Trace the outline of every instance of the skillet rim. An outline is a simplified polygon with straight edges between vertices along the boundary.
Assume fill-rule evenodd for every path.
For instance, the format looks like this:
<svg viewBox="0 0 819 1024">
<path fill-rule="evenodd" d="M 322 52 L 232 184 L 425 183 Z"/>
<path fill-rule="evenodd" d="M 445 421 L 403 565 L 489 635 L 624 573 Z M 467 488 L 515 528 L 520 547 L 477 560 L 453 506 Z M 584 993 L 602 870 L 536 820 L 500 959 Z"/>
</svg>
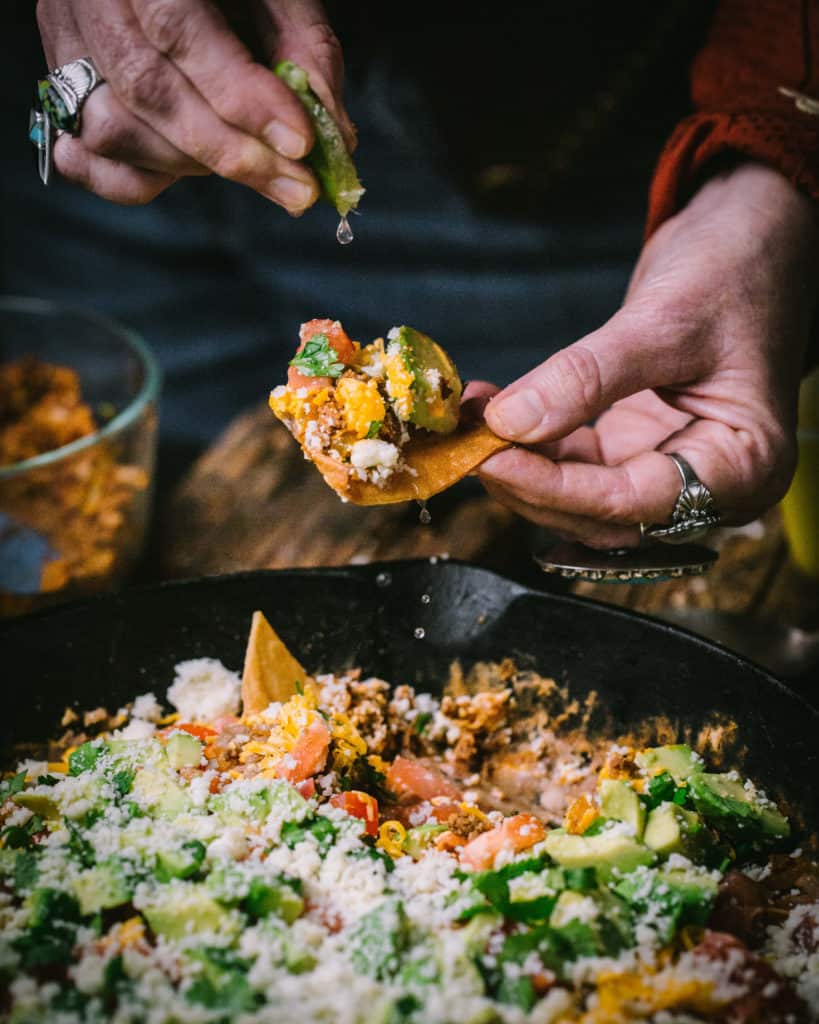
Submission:
<svg viewBox="0 0 819 1024">
<path fill-rule="evenodd" d="M 593 607 L 615 619 L 641 622 L 657 634 L 683 637 L 686 642 L 729 661 L 799 704 L 805 712 L 819 723 L 819 709 L 785 682 L 747 657 L 718 642 L 702 636 L 688 629 L 647 614 L 613 605 L 588 597 L 538 589 L 518 582 L 493 570 L 458 559 L 441 558 L 433 564 L 429 557 L 374 562 L 358 565 L 257 569 L 154 581 L 128 586 L 116 591 L 78 597 L 55 607 L 43 609 L 0 622 L 0 641 L 13 643 L 15 629 L 28 629 L 31 623 L 47 622 L 64 614 L 75 614 L 111 601 L 127 604 L 132 594 L 138 596 L 153 592 L 180 589 L 193 585 L 212 587 L 226 581 L 235 583 L 247 579 L 298 577 L 375 578 L 379 573 L 407 571 L 425 566 L 444 572 L 450 567 L 485 575 L 508 589 L 510 601 L 524 597 L 550 601 L 580 608 Z"/>
</svg>

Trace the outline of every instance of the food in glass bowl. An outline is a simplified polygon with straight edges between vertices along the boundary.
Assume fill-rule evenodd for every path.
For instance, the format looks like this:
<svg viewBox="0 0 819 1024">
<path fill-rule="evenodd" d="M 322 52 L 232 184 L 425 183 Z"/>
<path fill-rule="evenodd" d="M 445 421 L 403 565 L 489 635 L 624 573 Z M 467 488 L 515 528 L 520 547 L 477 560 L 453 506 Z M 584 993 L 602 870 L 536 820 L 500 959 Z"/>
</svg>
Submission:
<svg viewBox="0 0 819 1024">
<path fill-rule="evenodd" d="M 280 1021 L 403 1024 L 691 1021 L 809 1022 L 819 1015 L 819 877 L 815 840 L 737 770 L 718 769 L 686 743 L 646 745 L 638 737 L 590 738 L 586 712 L 552 681 L 505 663 L 482 667 L 467 684 L 457 672 L 442 699 L 354 672 L 310 677 L 259 613 L 255 614 L 242 678 L 211 658 L 181 662 L 167 693 L 170 714 L 150 692 L 111 715 L 102 708 L 64 716 L 65 733 L 40 763 L 28 759 L 4 782 L 0 970 L 5 972 L 10 1019 L 22 1021 Z"/>
<path fill-rule="evenodd" d="M 114 325 L 89 316 L 30 301 L 6 300 L 0 307 L 0 615 L 23 612 L 62 597 L 108 587 L 127 572 L 139 553 L 147 519 L 155 444 L 158 376 L 151 357 L 138 341 Z"/>
</svg>

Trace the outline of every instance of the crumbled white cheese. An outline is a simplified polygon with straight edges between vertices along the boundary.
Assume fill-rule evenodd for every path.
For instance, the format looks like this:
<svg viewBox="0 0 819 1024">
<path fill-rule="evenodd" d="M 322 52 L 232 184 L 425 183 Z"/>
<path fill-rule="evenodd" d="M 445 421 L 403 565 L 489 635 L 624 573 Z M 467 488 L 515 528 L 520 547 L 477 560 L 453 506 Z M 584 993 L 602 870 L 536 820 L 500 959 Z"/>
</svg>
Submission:
<svg viewBox="0 0 819 1024">
<path fill-rule="evenodd" d="M 152 722 L 143 720 L 139 718 L 133 718 L 121 729 L 114 732 L 114 737 L 118 739 L 135 740 L 147 739 L 152 736 L 156 730 L 155 726 Z"/>
<path fill-rule="evenodd" d="M 144 694 L 137 696 L 133 703 L 130 716 L 150 722 L 158 722 L 162 716 L 163 710 L 154 693 L 149 692 Z"/>
<path fill-rule="evenodd" d="M 200 658 L 181 662 L 176 665 L 174 682 L 167 691 L 167 699 L 177 710 L 182 720 L 212 721 L 224 715 L 234 715 L 238 713 L 240 704 L 241 680 L 236 673 L 228 669 L 218 659 Z"/>
<path fill-rule="evenodd" d="M 351 448 L 350 457 L 351 464 L 358 469 L 387 468 L 392 469 L 397 465 L 400 457 L 400 451 L 396 446 L 388 442 L 375 439 L 364 439 L 356 442 Z"/>
</svg>

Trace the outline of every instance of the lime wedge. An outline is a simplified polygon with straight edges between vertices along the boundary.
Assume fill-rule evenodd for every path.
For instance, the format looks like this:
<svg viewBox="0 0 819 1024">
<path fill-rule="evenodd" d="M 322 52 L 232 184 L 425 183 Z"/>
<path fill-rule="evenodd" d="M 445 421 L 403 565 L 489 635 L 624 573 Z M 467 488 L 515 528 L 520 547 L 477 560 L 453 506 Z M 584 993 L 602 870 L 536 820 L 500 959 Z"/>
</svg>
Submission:
<svg viewBox="0 0 819 1024">
<path fill-rule="evenodd" d="M 330 113 L 311 89 L 307 72 L 298 65 L 290 61 L 281 61 L 274 69 L 276 74 L 296 93 L 310 115 L 313 126 L 315 138 L 314 146 L 305 160 L 316 174 L 322 189 L 322 197 L 334 206 L 341 218 L 356 209 L 364 189 L 359 181 L 356 169 L 337 124 Z"/>
</svg>

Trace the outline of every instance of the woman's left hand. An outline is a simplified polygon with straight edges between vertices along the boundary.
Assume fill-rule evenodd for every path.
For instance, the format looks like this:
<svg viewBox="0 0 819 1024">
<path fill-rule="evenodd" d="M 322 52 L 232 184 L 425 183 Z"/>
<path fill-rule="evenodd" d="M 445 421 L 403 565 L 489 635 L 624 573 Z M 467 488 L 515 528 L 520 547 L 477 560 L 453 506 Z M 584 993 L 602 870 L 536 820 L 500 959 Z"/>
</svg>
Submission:
<svg viewBox="0 0 819 1024">
<path fill-rule="evenodd" d="M 509 508 L 563 536 L 601 549 L 639 544 L 639 523 L 667 522 L 682 485 L 676 467 L 662 452 L 679 452 L 710 490 L 724 524 L 746 523 L 779 500 L 787 488 L 795 466 L 795 428 L 798 388 L 816 305 L 819 238 L 813 205 L 776 171 L 748 162 L 708 181 L 677 215 L 662 225 L 644 246 L 622 308 L 601 328 L 558 353 L 499 393 L 491 384 L 471 383 L 464 396 L 473 407 L 486 403 L 485 420 L 498 435 L 524 445 L 496 454 L 478 472 L 488 491 Z"/>
</svg>

